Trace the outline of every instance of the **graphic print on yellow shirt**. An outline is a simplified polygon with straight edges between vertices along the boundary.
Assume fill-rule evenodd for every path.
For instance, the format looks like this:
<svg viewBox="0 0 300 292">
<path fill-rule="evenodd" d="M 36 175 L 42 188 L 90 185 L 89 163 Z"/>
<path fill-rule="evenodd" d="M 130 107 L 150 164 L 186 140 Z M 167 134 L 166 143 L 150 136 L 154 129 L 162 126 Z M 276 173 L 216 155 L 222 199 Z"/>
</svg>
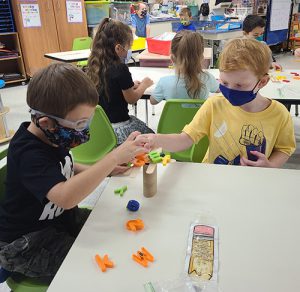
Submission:
<svg viewBox="0 0 300 292">
<path fill-rule="evenodd" d="M 246 148 L 247 158 L 253 161 L 257 161 L 257 157 L 249 151 L 257 151 L 261 153 L 265 154 L 266 148 L 266 139 L 262 130 L 255 126 L 250 124 L 243 125 L 240 132 L 240 136 L 238 141 L 234 141 L 233 135 L 227 127 L 225 121 L 221 127 L 216 129 L 214 136 L 218 145 L 218 152 L 224 154 L 219 154 L 213 161 L 214 164 L 239 165 L 240 163 L 241 154 L 244 152 L 242 148 Z"/>
<path fill-rule="evenodd" d="M 273 151 L 278 151 L 290 156 L 295 151 L 295 140 L 293 123 L 290 114 L 284 106 L 276 101 L 272 100 L 268 108 L 260 112 L 248 112 L 237 106 L 233 106 L 222 96 L 218 95 L 209 98 L 200 108 L 191 123 L 185 126 L 183 131 L 190 136 L 195 144 L 206 135 L 209 139 L 209 148 L 203 161 L 208 163 L 221 164 L 239 165 L 241 156 L 253 161 L 257 161 L 257 157 L 250 152 L 257 151 L 264 154 L 268 159 Z"/>
</svg>

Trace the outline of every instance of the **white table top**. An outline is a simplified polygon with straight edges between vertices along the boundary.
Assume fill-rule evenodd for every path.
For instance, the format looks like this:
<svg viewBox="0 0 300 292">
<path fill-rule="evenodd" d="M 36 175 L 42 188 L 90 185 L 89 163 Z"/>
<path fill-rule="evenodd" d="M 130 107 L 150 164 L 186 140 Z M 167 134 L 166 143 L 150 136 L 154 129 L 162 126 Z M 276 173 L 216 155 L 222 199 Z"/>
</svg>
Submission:
<svg viewBox="0 0 300 292">
<path fill-rule="evenodd" d="M 45 54 L 44 57 L 55 60 L 63 62 L 77 62 L 81 61 L 88 60 L 88 59 L 90 55 L 91 51 L 90 49 L 86 49 L 84 50 L 67 51 L 63 52 L 49 53 Z M 134 53 L 138 53 L 142 51 L 140 50 L 133 50 L 132 52 Z"/>
<path fill-rule="evenodd" d="M 211 33 L 206 32 L 205 30 L 202 30 L 198 32 L 203 36 L 204 39 L 209 40 L 225 40 L 237 38 L 241 38 L 243 35 L 243 31 L 241 30 L 230 30 L 227 32 Z"/>
<path fill-rule="evenodd" d="M 279 292 L 286 291 L 293 292 L 300 291 L 299 271 L 300 253 L 299 213 L 300 197 L 295 185 L 299 178 L 299 170 L 288 170 L 186 163 L 174 163 L 165 167 L 159 164 L 158 175 L 158 193 L 152 198 L 144 198 L 142 194 L 142 179 L 141 174 L 134 178 L 130 177 L 111 178 L 107 186 L 49 288 L 48 292 L 77 291 L 134 292 L 143 291 L 143 283 L 154 281 L 175 279 L 183 272 L 190 224 L 199 213 L 206 214 L 210 213 L 219 228 L 219 283 L 222 292 Z M 144 245 L 157 259 L 145 269 L 133 261 L 130 256 Z M 107 253 L 116 266 L 103 274 L 94 261 L 95 253 L 102 255 Z M 144 219 L 145 229 L 137 233 L 128 232 L 124 226 L 125 222 L 134 218 Z M 127 201 L 134 198 L 140 202 L 142 208 L 136 213 L 131 213 L 126 210 Z M 114 195 L 114 189 L 128 185 L 128 191 L 121 197 Z"/>
<path fill-rule="evenodd" d="M 69 51 L 52 53 L 48 53 L 44 55 L 47 59 L 48 58 L 64 62 L 74 62 L 86 60 L 88 59 L 91 51 L 89 50 L 91 49 L 84 49 L 86 50 Z"/>
<path fill-rule="evenodd" d="M 295 80 L 291 78 L 294 76 L 289 73 L 294 72 L 300 74 L 300 70 L 286 70 L 279 73 L 272 72 L 271 74 L 286 76 L 290 81 L 289 83 L 279 82 L 273 82 L 270 80 L 268 84 L 260 91 L 261 94 L 271 99 L 282 100 L 300 101 L 300 80 Z M 143 67 L 129 67 L 133 80 L 141 80 L 146 77 L 151 78 L 155 83 L 145 91 L 145 94 L 151 95 L 157 83 L 161 77 L 174 74 L 174 69 L 163 68 Z M 207 71 L 211 73 L 215 78 L 219 78 L 219 69 L 208 69 Z"/>
</svg>

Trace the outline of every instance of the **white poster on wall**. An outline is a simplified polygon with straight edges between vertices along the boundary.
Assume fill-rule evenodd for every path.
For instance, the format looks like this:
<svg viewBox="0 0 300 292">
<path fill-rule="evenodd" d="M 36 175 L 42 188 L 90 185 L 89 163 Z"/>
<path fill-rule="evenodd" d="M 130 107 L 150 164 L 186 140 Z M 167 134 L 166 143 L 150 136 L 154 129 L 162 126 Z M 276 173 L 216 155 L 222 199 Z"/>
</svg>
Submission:
<svg viewBox="0 0 300 292">
<path fill-rule="evenodd" d="M 35 4 L 20 4 L 22 18 L 23 22 L 23 26 L 26 28 L 31 27 L 41 27 L 41 22 L 39 9 L 39 5 L 37 3 Z"/>
<path fill-rule="evenodd" d="M 272 0 L 271 8 L 270 25 L 270 31 L 274 31 L 279 30 L 288 29 L 289 24 L 289 20 L 291 4 L 291 0 Z"/>
<path fill-rule="evenodd" d="M 69 23 L 81 23 L 83 22 L 82 7 L 81 1 L 66 1 L 66 7 L 67 15 L 67 19 Z"/>
</svg>

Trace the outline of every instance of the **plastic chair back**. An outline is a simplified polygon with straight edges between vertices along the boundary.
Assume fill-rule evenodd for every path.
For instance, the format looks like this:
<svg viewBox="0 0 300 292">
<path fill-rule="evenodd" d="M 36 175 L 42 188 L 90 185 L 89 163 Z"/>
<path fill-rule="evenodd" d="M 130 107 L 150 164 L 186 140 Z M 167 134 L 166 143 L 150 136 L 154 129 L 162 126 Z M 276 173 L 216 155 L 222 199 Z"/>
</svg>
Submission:
<svg viewBox="0 0 300 292">
<path fill-rule="evenodd" d="M 90 37 L 82 37 L 80 38 L 76 38 L 73 40 L 73 44 L 72 48 L 73 52 L 75 50 L 80 50 L 89 49 L 91 46 L 92 42 L 92 38 Z"/>
<path fill-rule="evenodd" d="M 72 49 L 73 51 L 78 50 L 90 49 L 92 44 L 92 38 L 90 37 L 82 37 L 80 38 L 76 38 L 73 40 L 73 44 Z M 77 61 L 77 66 L 82 67 L 87 66 L 87 61 L 79 61 L 78 63 Z"/>
<path fill-rule="evenodd" d="M 117 139 L 111 124 L 102 107 L 98 106 L 97 105 L 93 119 L 90 126 L 90 139 L 88 142 L 81 145 L 73 149 L 72 150 L 73 155 L 75 162 L 79 163 L 88 164 L 93 164 L 99 160 L 114 148 L 116 147 L 117 143 Z"/>
<path fill-rule="evenodd" d="M 176 133 L 181 133 L 185 125 L 191 122 L 191 121 L 198 110 L 205 101 L 200 99 L 170 99 L 172 100 L 167 100 L 163 109 L 159 122 L 157 132 L 165 134 Z M 202 162 L 203 159 L 208 148 L 208 139 L 209 138 L 205 137 L 199 141 L 198 144 L 192 146 L 188 149 L 184 151 L 173 153 L 171 154 L 173 158 L 179 161 L 190 162 Z"/>
<path fill-rule="evenodd" d="M 49 286 L 49 285 L 42 282 L 37 278 L 32 278 L 22 277 L 22 279 L 18 280 L 12 279 L 14 278 L 9 277 L 6 282 L 11 291 L 16 292 L 46 292 Z"/>
</svg>

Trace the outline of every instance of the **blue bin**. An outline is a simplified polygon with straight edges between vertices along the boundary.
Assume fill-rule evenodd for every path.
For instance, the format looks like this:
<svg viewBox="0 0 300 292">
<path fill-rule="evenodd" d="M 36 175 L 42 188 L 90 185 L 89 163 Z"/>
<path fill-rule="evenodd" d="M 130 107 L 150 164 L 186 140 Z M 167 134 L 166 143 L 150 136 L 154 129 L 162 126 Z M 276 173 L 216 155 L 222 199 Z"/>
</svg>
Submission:
<svg viewBox="0 0 300 292">
<path fill-rule="evenodd" d="M 215 16 L 211 16 L 211 20 L 214 21 L 224 21 L 225 20 L 225 16 L 221 15 L 217 15 Z"/>
</svg>

